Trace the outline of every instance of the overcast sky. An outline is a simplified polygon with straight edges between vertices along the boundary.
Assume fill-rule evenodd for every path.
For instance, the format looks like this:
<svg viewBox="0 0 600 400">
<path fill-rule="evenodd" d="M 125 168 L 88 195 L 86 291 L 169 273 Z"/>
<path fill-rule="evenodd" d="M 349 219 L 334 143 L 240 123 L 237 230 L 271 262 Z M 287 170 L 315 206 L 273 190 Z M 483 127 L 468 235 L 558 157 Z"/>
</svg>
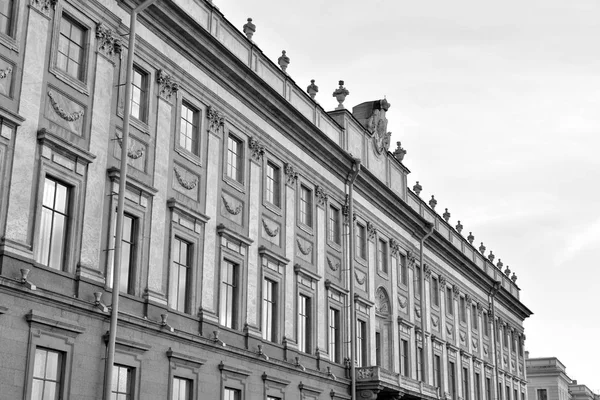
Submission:
<svg viewBox="0 0 600 400">
<path fill-rule="evenodd" d="M 535 314 L 525 322 L 527 345 L 531 357 L 557 356 L 566 366 L 568 375 L 600 394 L 600 309 L 599 292 L 600 209 L 598 205 L 600 174 L 600 13 L 600 0 L 504 0 L 496 3 L 477 0 L 384 1 L 332 0 L 325 1 L 213 0 L 215 4 L 239 30 L 250 16 L 257 27 L 253 40 L 266 55 L 276 62 L 283 49 L 291 59 L 287 72 L 303 90 L 314 78 L 320 90 L 316 98 L 326 110 L 333 110 L 337 103 L 331 94 L 341 78 L 350 92 L 345 104 L 347 108 L 386 96 L 391 105 L 388 116 L 393 146 L 399 139 L 408 153 L 403 163 L 410 169 L 409 186 L 420 180 L 425 198 L 435 195 L 439 209 L 449 208 L 453 225 L 459 219 L 467 232 L 472 231 L 477 243 L 482 242 L 517 273 L 522 300 Z"/>
</svg>

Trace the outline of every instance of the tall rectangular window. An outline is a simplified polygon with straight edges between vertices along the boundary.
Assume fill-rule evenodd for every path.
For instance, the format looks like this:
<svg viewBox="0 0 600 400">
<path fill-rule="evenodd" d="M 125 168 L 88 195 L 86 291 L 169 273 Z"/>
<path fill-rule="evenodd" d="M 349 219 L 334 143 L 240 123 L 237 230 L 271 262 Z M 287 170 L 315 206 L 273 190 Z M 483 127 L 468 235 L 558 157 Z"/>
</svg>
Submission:
<svg viewBox="0 0 600 400">
<path fill-rule="evenodd" d="M 309 297 L 304 295 L 300 294 L 298 298 L 298 322 L 297 326 L 298 330 L 298 349 L 303 352 L 310 353 L 310 335 L 311 323 L 310 325 L 311 315 L 310 304 L 311 302 Z"/>
<path fill-rule="evenodd" d="M 421 269 L 419 266 L 415 266 L 414 292 L 415 296 L 415 297 L 420 298 L 422 293 Z"/>
<path fill-rule="evenodd" d="M 331 361 L 339 363 L 341 359 L 341 342 L 340 335 L 341 331 L 340 326 L 340 311 L 334 308 L 329 308 L 329 353 Z"/>
<path fill-rule="evenodd" d="M 60 24 L 60 30 L 57 57 L 57 67 L 74 78 L 79 80 L 83 80 L 84 66 L 83 64 L 84 60 L 86 33 L 86 29 L 63 13 Z M 6 4 L 6 1 L 1 2 Z"/>
<path fill-rule="evenodd" d="M 195 155 L 199 155 L 199 111 L 194 108 L 186 102 L 182 102 L 181 109 L 180 131 L 179 142 L 180 147 Z"/>
<path fill-rule="evenodd" d="M 424 367 L 423 358 L 423 348 L 421 347 L 417 347 L 416 361 L 417 363 L 416 368 L 417 366 L 417 380 L 422 381 L 423 381 L 424 377 L 423 371 Z"/>
<path fill-rule="evenodd" d="M 478 331 L 478 315 L 477 308 L 475 304 L 474 303 L 471 307 L 471 316 L 472 328 L 474 331 Z"/>
<path fill-rule="evenodd" d="M 42 264 L 54 269 L 62 270 L 66 246 L 69 217 L 69 188 L 61 183 L 49 177 L 46 177 L 44 183 L 41 218 L 39 232 L 39 242 L 37 250 L 37 261 Z"/>
<path fill-rule="evenodd" d="M 506 385 L 506 389 L 505 392 L 506 396 L 506 400 L 511 400 L 511 393 L 510 386 Z"/>
<path fill-rule="evenodd" d="M 263 300 L 262 319 L 263 339 L 273 342 L 277 340 L 276 336 L 277 308 L 277 283 L 267 278 L 263 278 Z"/>
<path fill-rule="evenodd" d="M 133 282 L 134 270 L 133 272 L 134 264 L 134 258 L 136 245 L 135 240 L 135 218 L 129 215 L 125 214 L 123 218 L 123 228 L 121 250 L 121 260 L 120 291 L 126 293 L 133 294 Z"/>
<path fill-rule="evenodd" d="M 485 379 L 485 386 L 486 400 L 492 400 L 491 383 L 491 378 L 487 377 Z"/>
<path fill-rule="evenodd" d="M 449 360 L 448 365 L 448 377 L 449 389 L 451 396 L 452 399 L 457 399 L 456 375 L 456 370 L 455 363 Z"/>
<path fill-rule="evenodd" d="M 307 226 L 312 227 L 312 191 L 304 185 L 301 185 L 300 194 L 300 222 Z"/>
<path fill-rule="evenodd" d="M 503 336 L 502 334 L 503 340 L 503 345 L 506 349 L 508 346 L 508 341 L 509 331 L 507 327 L 505 326 L 503 330 Z"/>
<path fill-rule="evenodd" d="M 408 274 L 407 257 L 404 255 L 400 255 L 400 281 L 402 285 L 407 285 L 408 281 Z"/>
<path fill-rule="evenodd" d="M 224 390 L 224 399 L 222 400 L 241 400 L 241 391 L 236 389 L 226 388 Z"/>
<path fill-rule="evenodd" d="M 192 381 L 189 379 L 174 377 L 173 380 L 173 388 L 172 393 L 171 400 L 192 400 Z"/>
<path fill-rule="evenodd" d="M 366 229 L 364 225 L 358 224 L 356 226 L 356 238 L 355 251 L 357 256 L 363 259 L 366 259 Z"/>
<path fill-rule="evenodd" d="M 230 178 L 238 182 L 242 182 L 242 172 L 243 174 L 242 163 L 243 156 L 242 151 L 242 142 L 238 139 L 232 135 L 229 135 L 227 142 L 227 156 L 226 175 Z"/>
<path fill-rule="evenodd" d="M 134 66 L 133 71 L 131 93 L 131 110 L 130 115 L 141 121 L 146 122 L 147 114 L 147 102 L 148 80 L 148 74 L 136 66 Z"/>
<path fill-rule="evenodd" d="M 7 35 L 10 35 L 12 26 L 13 12 L 13 0 L 2 0 L 0 3 L 0 33 Z"/>
<path fill-rule="evenodd" d="M 453 296 L 452 289 L 447 287 L 446 290 L 446 313 L 449 315 L 453 315 Z"/>
<path fill-rule="evenodd" d="M 281 205 L 281 184 L 280 186 L 281 178 L 281 171 L 279 167 L 269 162 L 268 161 L 266 169 L 266 201 L 278 207 L 282 206 Z"/>
<path fill-rule="evenodd" d="M 438 279 L 432 276 L 431 281 L 431 286 L 430 291 L 431 303 L 435 306 L 439 306 L 439 288 Z"/>
<path fill-rule="evenodd" d="M 341 242 L 341 233 L 340 214 L 340 210 L 336 207 L 334 205 L 330 205 L 329 212 L 329 224 L 328 229 L 329 237 L 329 241 L 339 245 Z"/>
<path fill-rule="evenodd" d="M 224 260 L 221 269 L 220 311 L 220 324 L 229 328 L 237 329 L 237 320 L 238 286 L 239 266 L 236 264 L 228 260 Z"/>
<path fill-rule="evenodd" d="M 62 398 L 61 387 L 63 368 L 63 354 L 59 352 L 48 349 L 40 348 L 36 348 L 32 382 L 32 399 L 44 399 L 53 400 Z"/>
<path fill-rule="evenodd" d="M 468 368 L 463 367 L 462 371 L 463 389 L 463 399 L 465 400 L 469 400 L 470 396 L 469 377 L 469 372 Z"/>
<path fill-rule="evenodd" d="M 378 366 L 382 366 L 382 353 L 381 332 L 376 332 L 375 335 L 375 343 L 376 361 L 376 365 Z"/>
<path fill-rule="evenodd" d="M 518 393 L 517 389 L 513 389 L 513 400 L 519 400 Z"/>
<path fill-rule="evenodd" d="M 132 376 L 133 368 L 125 366 L 114 364 L 112 371 L 112 380 L 111 399 L 118 400 L 128 400 L 132 399 Z"/>
<path fill-rule="evenodd" d="M 475 400 L 482 400 L 481 395 L 481 381 L 480 374 L 476 372 L 474 375 L 474 380 L 475 396 Z"/>
<path fill-rule="evenodd" d="M 366 327 L 366 323 L 361 320 L 357 320 L 357 330 L 356 353 L 356 363 L 358 367 L 366 366 L 365 363 L 367 357 L 366 352 L 367 348 L 367 344 L 366 340 L 367 336 Z"/>
<path fill-rule="evenodd" d="M 460 297 L 459 303 L 460 307 L 460 321 L 464 323 L 468 322 L 467 321 L 466 302 L 464 297 Z"/>
<path fill-rule="evenodd" d="M 388 259 L 387 242 L 382 239 L 378 240 L 378 268 L 381 272 L 388 273 L 388 262 L 387 257 Z"/>
<path fill-rule="evenodd" d="M 441 360 L 441 356 L 436 354 L 435 356 L 434 354 L 433 372 L 434 386 L 442 388 L 441 387 Z"/>
<path fill-rule="evenodd" d="M 404 376 L 408 377 L 409 375 L 410 369 L 409 348 L 409 344 L 408 340 L 402 339 L 400 341 L 400 347 L 401 355 L 400 360 L 401 366 L 400 364 L 401 374 Z"/>
<path fill-rule="evenodd" d="M 191 251 L 192 246 L 188 243 L 176 237 L 173 239 L 172 252 L 172 263 L 170 271 L 169 284 L 169 307 L 182 312 L 188 312 L 188 285 L 190 273 L 191 259 Z"/>
<path fill-rule="evenodd" d="M 489 324 L 488 315 L 485 311 L 483 314 L 483 330 L 484 336 L 489 336 Z"/>
</svg>

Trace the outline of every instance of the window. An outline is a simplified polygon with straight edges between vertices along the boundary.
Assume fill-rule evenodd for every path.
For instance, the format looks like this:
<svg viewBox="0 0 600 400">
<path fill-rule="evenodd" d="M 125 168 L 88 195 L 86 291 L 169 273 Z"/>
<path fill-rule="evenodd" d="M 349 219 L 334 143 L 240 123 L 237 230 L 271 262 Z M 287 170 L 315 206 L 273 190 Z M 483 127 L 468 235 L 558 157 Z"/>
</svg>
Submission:
<svg viewBox="0 0 600 400">
<path fill-rule="evenodd" d="M 491 378 L 487 377 L 485 379 L 485 384 L 486 400 L 492 400 L 491 385 Z"/>
<path fill-rule="evenodd" d="M 366 339 L 367 341 L 366 323 L 361 320 L 357 320 L 357 330 L 356 353 L 356 362 L 357 366 L 361 367 L 367 365 L 365 364 L 367 357 L 366 353 L 367 349 L 367 344 Z"/>
<path fill-rule="evenodd" d="M 237 314 L 238 292 L 238 265 L 228 260 L 224 260 L 221 269 L 221 280 L 220 303 L 220 324 L 228 328 L 237 329 Z"/>
<path fill-rule="evenodd" d="M 182 102 L 181 109 L 180 131 L 179 142 L 180 147 L 195 155 L 199 155 L 199 111 L 194 108 L 186 102 Z"/>
<path fill-rule="evenodd" d="M 519 400 L 518 393 L 517 389 L 513 389 L 513 400 Z"/>
<path fill-rule="evenodd" d="M 503 340 L 503 345 L 506 349 L 508 346 L 508 341 L 509 331 L 507 327 L 505 326 L 503 330 L 504 332 L 503 336 L 502 334 Z"/>
<path fill-rule="evenodd" d="M 455 363 L 451 361 L 449 361 L 448 366 L 448 380 L 451 397 L 453 399 L 457 399 L 456 376 L 456 372 Z"/>
<path fill-rule="evenodd" d="M 62 270 L 66 247 L 69 216 L 69 188 L 61 183 L 49 177 L 46 177 L 44 183 L 41 218 L 39 232 L 39 241 L 36 260 L 40 263 L 54 269 Z"/>
<path fill-rule="evenodd" d="M 191 252 L 192 245 L 176 237 L 173 242 L 172 253 L 172 263 L 170 271 L 169 284 L 169 307 L 182 312 L 188 312 L 188 285 L 190 280 Z"/>
<path fill-rule="evenodd" d="M 421 268 L 417 266 L 415 266 L 415 276 L 414 289 L 415 297 L 419 298 L 421 297 L 422 289 L 421 272 Z"/>
<path fill-rule="evenodd" d="M 44 399 L 53 400 L 62 398 L 62 390 L 61 386 L 63 369 L 63 357 L 62 353 L 48 349 L 40 348 L 36 348 L 32 384 L 32 399 Z"/>
<path fill-rule="evenodd" d="M 266 201 L 278 207 L 282 206 L 281 205 L 281 169 L 277 166 L 271 163 L 272 162 L 267 162 L 266 171 L 266 189 L 265 193 L 266 197 Z"/>
<path fill-rule="evenodd" d="M 147 100 L 148 78 L 148 74 L 136 66 L 134 66 L 133 69 L 131 97 L 131 110 L 130 115 L 138 119 L 138 120 L 146 122 L 147 114 Z"/>
<path fill-rule="evenodd" d="M 408 282 L 408 274 L 407 261 L 407 257 L 404 255 L 400 255 L 400 280 L 401 284 L 406 286 Z"/>
<path fill-rule="evenodd" d="M 381 332 L 377 332 L 375 333 L 375 337 L 376 365 L 378 366 L 382 366 L 382 353 L 381 355 L 382 350 L 381 335 L 382 337 Z"/>
<path fill-rule="evenodd" d="M 267 395 L 267 400 L 281 400 L 281 398 L 280 397 L 268 396 Z"/>
<path fill-rule="evenodd" d="M 480 374 L 476 372 L 475 371 L 474 377 L 475 375 L 475 382 L 474 380 L 475 390 L 475 400 L 482 400 L 481 397 L 481 381 Z"/>
<path fill-rule="evenodd" d="M 339 245 L 341 242 L 341 238 L 340 215 L 340 209 L 330 204 L 329 213 L 329 224 L 328 231 L 329 241 Z"/>
<path fill-rule="evenodd" d="M 489 327 L 488 314 L 484 312 L 483 315 L 483 330 L 484 336 L 489 336 Z"/>
<path fill-rule="evenodd" d="M 365 225 L 357 224 L 356 229 L 356 240 L 355 251 L 357 256 L 363 259 L 366 259 L 366 230 Z"/>
<path fill-rule="evenodd" d="M 472 329 L 475 331 L 479 330 L 478 329 L 478 314 L 476 305 L 473 304 L 471 307 L 471 315 Z"/>
<path fill-rule="evenodd" d="M 446 313 L 449 315 L 453 315 L 453 296 L 452 289 L 447 287 L 446 290 Z"/>
<path fill-rule="evenodd" d="M 120 276 L 120 291 L 126 293 L 133 294 L 134 290 L 133 286 L 134 266 L 134 258 L 136 245 L 135 240 L 135 231 L 136 219 L 130 215 L 124 214 L 123 219 L 123 229 L 122 234 Z"/>
<path fill-rule="evenodd" d="M 7 35 L 10 35 L 11 33 L 13 14 L 13 0 L 4 0 L 0 2 L 0 33 Z"/>
<path fill-rule="evenodd" d="M 468 368 L 464 367 L 463 367 L 462 371 L 463 389 L 463 399 L 465 400 L 469 400 L 470 391 L 469 384 L 469 372 Z"/>
<path fill-rule="evenodd" d="M 222 400 L 241 400 L 241 391 L 236 389 L 226 388 L 224 390 L 224 399 Z"/>
<path fill-rule="evenodd" d="M 85 51 L 86 29 L 66 15 L 63 14 L 60 24 L 60 32 L 58 42 L 58 47 L 56 63 L 57 67 L 75 79 L 84 80 L 84 57 Z"/>
<path fill-rule="evenodd" d="M 300 352 L 310 353 L 310 349 L 311 309 L 311 300 L 307 295 L 300 294 L 298 298 L 298 348 Z"/>
<path fill-rule="evenodd" d="M 227 141 L 227 155 L 226 176 L 238 182 L 242 183 L 242 176 L 243 172 L 242 165 L 243 156 L 242 145 L 242 141 L 230 134 Z"/>
<path fill-rule="evenodd" d="M 506 396 L 506 400 L 511 400 L 510 395 L 511 395 L 510 386 L 506 385 L 506 389 L 505 392 Z"/>
<path fill-rule="evenodd" d="M 190 400 L 192 397 L 192 381 L 189 379 L 174 377 L 173 380 L 173 388 L 172 393 L 171 400 Z"/>
<path fill-rule="evenodd" d="M 334 308 L 330 308 L 329 313 L 329 349 L 330 361 L 338 363 L 341 361 L 341 351 L 340 344 L 341 346 L 340 333 L 340 311 Z"/>
<path fill-rule="evenodd" d="M 300 222 L 307 226 L 312 227 L 312 191 L 304 185 L 301 185 L 300 194 Z"/>
<path fill-rule="evenodd" d="M 518 348 L 518 352 L 519 356 L 523 356 L 523 342 L 521 338 L 518 338 L 517 341 Z"/>
<path fill-rule="evenodd" d="M 460 302 L 459 300 L 460 306 L 460 321 L 464 323 L 468 322 L 467 321 L 467 319 L 466 302 L 464 297 L 460 297 Z"/>
<path fill-rule="evenodd" d="M 417 380 L 422 381 L 424 380 L 424 376 L 423 371 L 424 367 L 423 358 L 423 348 L 421 347 L 417 347 L 416 361 L 417 375 Z"/>
<path fill-rule="evenodd" d="M 381 240 L 378 240 L 378 270 L 384 273 L 388 273 L 388 266 L 387 253 L 388 255 L 387 246 L 387 242 L 383 240 L 379 239 Z"/>
<path fill-rule="evenodd" d="M 431 286 L 430 291 L 431 301 L 434 306 L 439 306 L 439 286 L 438 279 L 432 276 L 431 281 Z"/>
<path fill-rule="evenodd" d="M 408 340 L 402 339 L 400 341 L 400 349 L 401 353 L 400 362 L 400 366 L 401 374 L 404 376 L 408 377 L 409 375 L 410 367 L 409 369 L 410 364 L 409 353 L 409 344 Z"/>
<path fill-rule="evenodd" d="M 276 338 L 277 304 L 277 283 L 269 279 L 265 278 L 263 280 L 263 298 L 262 321 L 263 339 L 274 342 L 278 339 Z"/>
<path fill-rule="evenodd" d="M 442 388 L 441 387 L 441 360 L 441 356 L 436 354 L 435 356 L 434 354 L 433 372 L 434 386 Z"/>
<path fill-rule="evenodd" d="M 132 397 L 132 372 L 133 368 L 125 366 L 119 365 L 114 365 L 112 372 L 113 375 L 112 380 L 112 388 L 111 392 L 112 394 L 111 399 L 118 400 L 130 400 Z"/>
</svg>

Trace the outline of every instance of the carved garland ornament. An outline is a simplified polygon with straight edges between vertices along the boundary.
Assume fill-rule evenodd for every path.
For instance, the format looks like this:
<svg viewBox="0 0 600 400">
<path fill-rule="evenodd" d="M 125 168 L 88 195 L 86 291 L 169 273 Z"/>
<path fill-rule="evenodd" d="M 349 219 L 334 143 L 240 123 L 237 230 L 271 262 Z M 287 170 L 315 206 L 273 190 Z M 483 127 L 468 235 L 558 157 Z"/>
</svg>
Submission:
<svg viewBox="0 0 600 400">
<path fill-rule="evenodd" d="M 144 152 L 144 148 L 142 147 L 136 150 L 130 149 L 128 149 L 127 154 L 128 157 L 135 160 L 143 156 Z M 120 147 L 122 148 L 123 144 L 122 142 L 122 138 L 117 135 L 116 134 L 116 139 Z"/>
<path fill-rule="evenodd" d="M 363 285 L 365 283 L 366 279 L 366 275 L 363 276 L 362 279 L 361 279 L 356 271 L 355 272 L 355 278 L 357 282 L 359 285 Z"/>
<path fill-rule="evenodd" d="M 188 190 L 192 190 L 193 189 L 197 186 L 198 180 L 197 178 L 196 178 L 192 180 L 187 180 L 183 178 L 182 174 L 177 166 L 175 166 L 174 169 L 175 175 L 178 182 L 181 186 Z"/>
<path fill-rule="evenodd" d="M 308 255 L 312 250 L 312 245 L 310 245 L 306 248 L 304 247 L 299 239 L 297 239 L 297 244 L 300 251 L 303 255 Z"/>
<path fill-rule="evenodd" d="M 340 263 L 339 262 L 335 264 L 333 263 L 329 257 L 327 257 L 327 260 L 329 268 L 333 271 L 337 271 L 339 269 L 340 265 Z"/>
<path fill-rule="evenodd" d="M 208 128 L 209 132 L 214 132 L 212 133 L 218 134 L 219 132 L 224 130 L 225 120 L 224 116 L 218 110 L 213 107 L 209 107 L 207 111 L 208 123 L 209 121 Z"/>
<path fill-rule="evenodd" d="M 73 112 L 74 113 L 69 113 L 60 106 L 57 102 L 55 98 L 55 94 L 53 90 L 48 90 L 47 94 L 50 100 L 52 107 L 58 116 L 67 121 L 72 122 L 76 121 L 81 118 L 84 114 L 84 110 Z"/>
<path fill-rule="evenodd" d="M 278 226 L 274 229 L 269 228 L 264 218 L 262 221 L 263 227 L 268 236 L 273 237 L 277 236 L 279 232 L 279 226 Z"/>
<path fill-rule="evenodd" d="M 398 301 L 400 308 L 405 309 L 407 305 L 407 300 L 403 298 L 401 297 L 403 296 L 398 295 Z"/>
<path fill-rule="evenodd" d="M 234 208 L 231 205 L 227 200 L 223 194 L 222 197 L 221 195 L 225 207 L 228 212 L 233 215 L 237 215 L 242 211 L 243 205 L 241 204 Z"/>
<path fill-rule="evenodd" d="M 7 78 L 8 74 L 12 73 L 12 67 L 8 67 L 4 69 L 0 69 L 0 79 L 4 79 Z"/>
<path fill-rule="evenodd" d="M 100 51 L 107 56 L 112 57 L 116 54 L 121 54 L 122 50 L 122 45 L 119 38 L 114 35 L 112 30 L 104 23 L 101 22 L 96 25 L 96 34 L 98 49 Z"/>
</svg>

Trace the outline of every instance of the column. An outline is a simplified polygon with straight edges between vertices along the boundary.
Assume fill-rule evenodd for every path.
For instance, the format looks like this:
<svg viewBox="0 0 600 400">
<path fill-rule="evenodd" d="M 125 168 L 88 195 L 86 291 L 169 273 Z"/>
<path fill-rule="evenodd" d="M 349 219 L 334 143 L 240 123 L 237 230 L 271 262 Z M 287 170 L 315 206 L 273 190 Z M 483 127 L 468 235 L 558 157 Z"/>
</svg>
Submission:
<svg viewBox="0 0 600 400">
<path fill-rule="evenodd" d="M 368 241 L 367 239 L 368 252 L 367 256 L 368 260 L 368 264 L 367 268 L 368 272 L 368 286 L 369 300 L 373 301 L 375 290 L 375 279 L 377 267 L 377 262 L 376 258 L 377 254 L 376 242 L 377 236 L 377 232 L 375 227 L 371 222 L 367 222 L 367 231 Z M 370 342 L 372 351 L 370 353 L 370 365 L 376 365 L 376 353 L 375 349 L 377 320 L 376 317 L 375 307 L 370 307 L 369 311 L 370 323 L 371 327 L 370 332 Z"/>
<path fill-rule="evenodd" d="M 34 175 L 37 171 L 36 164 L 37 135 L 41 106 L 41 96 L 43 89 L 49 40 L 48 36 L 50 20 L 50 16 L 53 12 L 53 8 L 48 1 L 31 1 L 29 7 L 29 22 L 26 33 L 25 53 L 23 63 L 22 85 L 20 98 L 19 111 L 24 120 L 17 132 L 15 139 L 11 186 L 8 203 L 8 208 L 4 246 L 6 250 L 27 258 L 33 258 L 32 239 L 34 216 L 33 210 L 35 206 L 32 196 L 35 192 Z"/>
<path fill-rule="evenodd" d="M 290 261 L 285 270 L 285 308 L 284 335 L 289 346 L 295 347 L 295 342 L 296 333 L 294 329 L 295 315 L 296 315 L 294 306 L 296 296 L 294 266 L 294 257 L 296 209 L 296 186 L 298 174 L 291 164 L 285 163 L 284 170 L 286 178 L 285 193 L 285 255 Z"/>
<path fill-rule="evenodd" d="M 398 256 L 400 251 L 399 244 L 394 239 L 390 239 L 389 246 L 391 254 L 390 275 L 390 279 L 392 283 L 391 288 L 390 300 L 391 310 L 391 334 L 392 338 L 391 361 L 390 371 L 397 373 L 401 372 L 399 368 L 400 353 L 398 317 L 398 303 L 394 300 L 398 298 L 398 278 L 399 260 Z"/>
<path fill-rule="evenodd" d="M 325 277 L 325 249 L 326 235 L 325 230 L 326 226 L 325 209 L 327 206 L 328 196 L 320 185 L 315 188 L 315 196 L 317 208 L 316 229 L 317 265 L 317 275 Z M 317 297 L 317 311 L 317 326 L 318 330 L 317 345 L 320 358 L 328 357 L 327 330 L 328 325 L 327 318 L 329 311 L 327 307 L 327 301 L 326 297 L 327 293 L 323 282 L 318 286 Z"/>
<path fill-rule="evenodd" d="M 219 267 L 217 260 L 217 254 L 220 243 L 217 239 L 216 228 L 219 211 L 218 206 L 219 186 L 219 180 L 221 161 L 221 141 L 224 135 L 224 130 L 225 119 L 222 113 L 211 107 L 207 111 L 208 119 L 208 136 L 206 174 L 206 215 L 210 217 L 205 226 L 205 236 L 202 275 L 202 292 L 201 315 L 203 319 L 211 320 L 217 324 L 218 320 L 216 310 L 215 277 Z"/>
<path fill-rule="evenodd" d="M 424 370 L 426 373 L 424 383 L 433 384 L 433 345 L 431 339 L 431 319 L 430 306 L 431 308 L 430 299 L 430 287 L 431 269 L 427 264 L 423 263 L 422 270 L 424 274 L 424 285 L 422 293 L 422 300 L 423 306 L 422 315 L 424 326 L 424 331 L 428 334 L 424 334 L 423 339 L 423 355 Z"/>
<path fill-rule="evenodd" d="M 172 134 L 172 114 L 173 108 L 172 103 L 176 98 L 179 84 L 173 81 L 171 76 L 161 69 L 157 74 L 157 81 L 159 85 L 159 95 L 156 128 L 154 175 L 153 183 L 157 191 L 153 199 L 151 222 L 150 252 L 147 289 L 145 296 L 147 300 L 160 304 L 167 305 L 167 280 L 169 263 L 166 249 L 171 244 L 167 237 L 169 223 L 167 213 L 167 195 L 169 187 L 170 171 L 170 154 Z"/>
</svg>

